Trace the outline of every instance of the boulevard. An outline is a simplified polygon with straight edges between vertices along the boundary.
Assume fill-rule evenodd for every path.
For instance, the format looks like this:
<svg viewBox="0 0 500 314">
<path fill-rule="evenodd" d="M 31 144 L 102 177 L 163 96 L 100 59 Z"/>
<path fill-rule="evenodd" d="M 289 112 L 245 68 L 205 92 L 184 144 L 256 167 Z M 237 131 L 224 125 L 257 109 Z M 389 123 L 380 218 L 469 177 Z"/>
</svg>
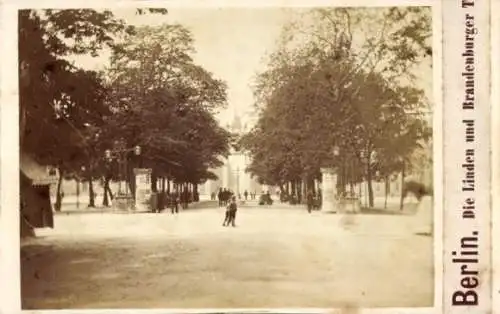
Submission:
<svg viewBox="0 0 500 314">
<path fill-rule="evenodd" d="M 38 237 L 23 242 L 21 253 L 22 265 L 23 309 L 96 308 L 219 308 L 266 307 L 336 307 L 355 306 L 372 307 L 431 306 L 433 301 L 433 266 L 432 237 L 420 236 L 410 232 L 416 217 L 410 214 L 369 214 L 349 215 L 327 214 L 317 211 L 309 214 L 302 208 L 277 204 L 271 207 L 261 207 L 251 203 L 239 208 L 236 228 L 221 226 L 224 209 L 210 205 L 175 215 L 165 212 L 159 214 L 145 213 L 132 214 L 108 213 L 56 215 L 56 229 L 38 230 Z"/>
</svg>

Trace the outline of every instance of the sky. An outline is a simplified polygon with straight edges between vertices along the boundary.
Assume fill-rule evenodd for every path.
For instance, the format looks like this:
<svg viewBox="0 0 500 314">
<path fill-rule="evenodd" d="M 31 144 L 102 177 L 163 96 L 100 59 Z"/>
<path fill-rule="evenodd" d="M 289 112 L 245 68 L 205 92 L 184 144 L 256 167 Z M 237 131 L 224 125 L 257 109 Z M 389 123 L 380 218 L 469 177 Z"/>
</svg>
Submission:
<svg viewBox="0 0 500 314">
<path fill-rule="evenodd" d="M 222 125 L 230 125 L 236 113 L 242 118 L 243 124 L 247 123 L 252 124 L 252 116 L 254 100 L 251 86 L 256 74 L 265 68 L 265 57 L 277 48 L 276 44 L 284 25 L 293 18 L 297 11 L 293 9 L 256 7 L 250 8 L 194 8 L 179 7 L 169 9 L 168 15 L 137 15 L 135 9 L 130 8 L 113 11 L 116 16 L 125 20 L 128 24 L 137 25 L 158 25 L 164 23 L 178 23 L 189 29 L 193 36 L 196 53 L 193 57 L 195 62 L 214 74 L 217 79 L 221 79 L 228 84 L 228 109 L 221 112 L 217 117 Z M 108 64 L 109 54 L 105 53 L 98 58 L 80 57 L 74 61 L 79 65 L 91 69 L 102 68 Z M 432 70 L 425 64 L 421 73 L 421 86 L 432 99 Z"/>
</svg>

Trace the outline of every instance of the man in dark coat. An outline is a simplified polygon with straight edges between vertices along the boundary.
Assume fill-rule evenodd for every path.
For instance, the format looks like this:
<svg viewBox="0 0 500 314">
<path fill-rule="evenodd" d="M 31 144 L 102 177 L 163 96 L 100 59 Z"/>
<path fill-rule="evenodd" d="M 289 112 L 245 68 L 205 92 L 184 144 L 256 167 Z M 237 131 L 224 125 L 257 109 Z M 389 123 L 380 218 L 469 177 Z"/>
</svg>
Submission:
<svg viewBox="0 0 500 314">
<path fill-rule="evenodd" d="M 312 190 L 310 189 L 309 189 L 306 196 L 307 205 L 307 209 L 310 214 L 314 206 L 314 194 Z"/>
<path fill-rule="evenodd" d="M 219 203 L 219 207 L 222 207 L 223 205 L 223 191 L 221 187 L 218 192 L 218 195 L 217 195 Z"/>
<path fill-rule="evenodd" d="M 225 219 L 223 223 L 223 226 L 229 226 L 230 223 L 233 227 L 237 226 L 235 224 L 235 221 L 237 209 L 236 197 L 234 196 L 232 196 L 231 201 L 227 207 L 226 212 Z"/>
</svg>

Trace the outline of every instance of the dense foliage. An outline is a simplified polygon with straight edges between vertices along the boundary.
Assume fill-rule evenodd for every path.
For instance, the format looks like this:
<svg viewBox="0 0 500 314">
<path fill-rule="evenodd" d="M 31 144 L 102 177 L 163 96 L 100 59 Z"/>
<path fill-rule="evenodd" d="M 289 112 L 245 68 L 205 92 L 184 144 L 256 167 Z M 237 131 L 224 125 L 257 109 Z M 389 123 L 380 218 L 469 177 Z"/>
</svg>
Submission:
<svg viewBox="0 0 500 314">
<path fill-rule="evenodd" d="M 103 178 L 108 189 L 110 180 L 131 178 L 119 178 L 124 160 L 127 174 L 131 174 L 133 167 L 144 166 L 153 167 L 153 178 L 161 177 L 179 183 L 190 183 L 194 185 L 216 176 L 207 169 L 221 165 L 218 157 L 228 153 L 230 135 L 217 124 L 213 114 L 226 105 L 226 85 L 193 61 L 193 39 L 189 31 L 182 26 L 166 24 L 156 27 L 134 27 L 115 17 L 112 12 L 87 9 L 72 10 L 22 10 L 19 14 L 20 120 L 21 151 L 32 156 L 41 164 L 56 166 L 62 177 L 77 176 L 86 180 L 90 187 L 89 206 L 94 206 L 92 182 L 96 179 Z M 68 61 L 70 56 L 81 55 L 99 56 L 105 50 L 111 52 L 111 67 L 99 72 L 82 69 Z M 104 151 L 131 148 L 137 145 L 141 146 L 141 155 L 135 157 L 132 150 L 121 159 L 106 160 Z M 136 14 L 167 14 L 165 9 L 138 9 Z M 59 192 L 56 210 L 61 205 Z M 106 192 L 104 203 L 108 204 Z"/>
<path fill-rule="evenodd" d="M 360 9 L 321 9 L 309 10 L 296 21 L 285 27 L 278 50 L 270 56 L 267 69 L 259 74 L 255 87 L 255 93 L 260 114 L 257 126 L 242 138 L 242 143 L 253 158 L 248 170 L 266 184 L 277 185 L 283 189 L 291 181 L 293 190 L 298 186 L 310 186 L 313 179 L 320 179 L 320 167 L 334 167 L 338 169 L 338 187 L 341 192 L 363 180 L 368 181 L 370 206 L 373 206 L 372 180 L 387 179 L 392 175 L 404 171 L 416 150 L 430 140 L 431 131 L 426 114 L 430 109 L 422 89 L 414 86 L 414 70 L 429 61 L 431 53 L 430 44 L 431 28 L 429 7 L 404 8 Z"/>
</svg>

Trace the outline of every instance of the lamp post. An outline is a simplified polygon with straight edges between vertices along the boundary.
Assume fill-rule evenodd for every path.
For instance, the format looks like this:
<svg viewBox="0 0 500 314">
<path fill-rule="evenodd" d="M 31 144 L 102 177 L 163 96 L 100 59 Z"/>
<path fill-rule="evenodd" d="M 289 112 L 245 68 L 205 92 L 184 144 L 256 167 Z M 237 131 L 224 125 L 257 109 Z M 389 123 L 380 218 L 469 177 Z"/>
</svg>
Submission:
<svg viewBox="0 0 500 314">
<path fill-rule="evenodd" d="M 127 153 L 133 152 L 135 156 L 139 156 L 141 153 L 141 146 L 137 146 L 127 149 L 119 149 L 121 148 L 111 150 L 107 149 L 105 152 L 105 157 L 108 162 L 112 162 L 113 159 L 116 159 L 118 161 L 119 183 L 119 189 L 118 194 L 122 194 L 121 183 L 122 175 L 125 180 L 125 192 L 124 194 L 128 195 L 127 186 L 128 176 Z"/>
<path fill-rule="evenodd" d="M 340 153 L 340 149 L 339 147 L 335 145 L 332 149 L 332 153 L 336 161 L 337 161 L 338 157 L 339 159 Z M 336 193 L 337 195 L 338 193 L 338 181 L 339 183 L 338 179 L 336 183 L 335 181 Z M 338 164 L 336 164 L 337 176 L 339 175 L 339 172 L 340 168 Z M 341 176 L 340 181 L 343 182 L 343 178 Z"/>
<path fill-rule="evenodd" d="M 141 153 L 141 146 L 136 146 L 132 148 L 120 148 L 119 143 L 115 144 L 119 148 L 112 149 L 108 149 L 104 152 L 106 160 L 109 162 L 113 162 L 113 159 L 117 160 L 118 164 L 118 174 L 119 178 L 118 183 L 118 191 L 117 200 L 121 199 L 120 196 L 124 196 L 127 200 L 126 201 L 127 204 L 126 207 L 130 206 L 129 202 L 130 197 L 127 185 L 128 179 L 128 172 L 127 157 L 129 153 L 133 152 L 135 156 L 139 156 Z M 122 189 L 121 184 L 122 179 L 125 179 L 125 193 L 122 193 Z"/>
<path fill-rule="evenodd" d="M 77 199 L 76 200 L 76 204 L 77 208 L 79 208 L 80 202 L 79 203 L 80 187 L 80 180 L 81 182 L 79 175 L 77 178 L 76 195 Z M 81 167 L 81 171 L 82 175 L 84 173 L 86 169 L 85 166 L 83 166 Z"/>
</svg>

